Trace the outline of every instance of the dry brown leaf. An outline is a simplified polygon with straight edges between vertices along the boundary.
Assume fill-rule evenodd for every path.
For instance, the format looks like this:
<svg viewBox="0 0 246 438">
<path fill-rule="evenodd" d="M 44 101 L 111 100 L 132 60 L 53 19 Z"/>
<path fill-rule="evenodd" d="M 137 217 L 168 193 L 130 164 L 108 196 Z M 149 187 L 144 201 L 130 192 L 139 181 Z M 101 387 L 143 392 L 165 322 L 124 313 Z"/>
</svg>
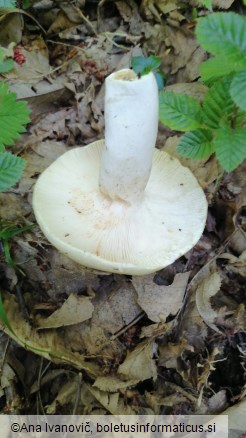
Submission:
<svg viewBox="0 0 246 438">
<path fill-rule="evenodd" d="M 141 12 L 145 15 L 147 19 L 151 19 L 154 18 L 158 21 L 161 21 L 161 15 L 159 14 L 166 14 L 177 9 L 178 9 L 178 1 L 166 0 L 142 0 L 141 3 Z"/>
<path fill-rule="evenodd" d="M 91 386 L 87 385 L 88 388 L 91 393 L 100 403 L 107 411 L 113 415 L 132 415 L 136 414 L 136 411 L 130 406 L 125 404 L 123 397 L 121 397 L 119 393 L 111 393 L 105 392 Z"/>
<path fill-rule="evenodd" d="M 181 308 L 183 299 L 190 273 L 180 273 L 175 276 L 173 283 L 169 286 L 161 286 L 157 285 L 153 282 L 154 274 L 138 277 L 133 277 L 132 282 L 138 294 L 138 303 L 146 313 L 151 320 L 155 322 L 164 322 L 169 315 L 176 315 Z"/>
<path fill-rule="evenodd" d="M 17 44 L 21 42 L 23 29 L 24 29 L 24 22 L 22 14 L 17 13 L 11 14 L 12 13 L 8 14 L 7 14 L 3 21 L 1 21 L 0 37 L 0 44 L 3 46 L 7 46 L 11 43 L 13 42 L 17 43 Z"/>
<path fill-rule="evenodd" d="M 218 257 L 222 259 L 226 259 L 230 262 L 225 266 L 225 270 L 229 273 L 239 274 L 241 276 L 246 278 L 246 251 L 245 251 L 238 257 L 236 257 L 232 254 L 228 253 L 223 253 Z"/>
<path fill-rule="evenodd" d="M 38 318 L 38 328 L 40 329 L 55 328 L 59 327 L 68 326 L 80 323 L 87 320 L 91 318 L 93 311 L 94 307 L 91 302 L 90 298 L 82 296 L 71 294 L 68 298 L 59 309 L 54 312 L 47 318 Z"/>
<path fill-rule="evenodd" d="M 153 358 L 155 346 L 155 343 L 149 343 L 143 342 L 136 347 L 133 351 L 129 353 L 123 363 L 118 367 L 118 373 L 124 376 L 129 379 L 134 379 L 141 381 L 146 380 L 152 378 L 155 380 L 157 377 L 157 369 L 156 364 Z"/>
<path fill-rule="evenodd" d="M 185 339 L 182 339 L 176 344 L 169 343 L 162 345 L 159 346 L 159 358 L 158 365 L 160 366 L 164 366 L 167 368 L 173 368 L 178 369 L 178 364 L 177 360 L 181 357 L 183 351 L 185 350 L 190 351 L 195 351 L 193 347 L 189 345 Z"/>
<path fill-rule="evenodd" d="M 214 323 L 215 319 L 218 315 L 216 311 L 212 309 L 210 298 L 214 296 L 220 289 L 221 285 L 221 279 L 219 273 L 216 271 L 212 273 L 200 283 L 196 291 L 196 304 L 199 312 L 201 316 L 207 325 L 215 331 L 221 333 L 220 331 Z"/>
<path fill-rule="evenodd" d="M 77 375 L 74 379 L 64 384 L 60 389 L 57 395 L 51 404 L 47 405 L 46 408 L 46 412 L 48 415 L 52 415 L 57 413 L 57 409 L 60 409 L 61 406 L 67 405 L 72 402 L 72 404 L 75 400 L 77 387 L 78 386 L 78 382 Z"/>
<path fill-rule="evenodd" d="M 212 0 L 212 4 L 213 8 L 225 9 L 225 10 L 230 8 L 232 4 L 233 4 L 235 0 Z M 191 5 L 196 6 L 201 6 L 201 1 L 199 0 L 191 0 L 190 3 Z"/>
<path fill-rule="evenodd" d="M 141 312 L 141 310 L 137 303 L 137 295 L 135 289 L 130 283 L 119 277 L 117 277 L 118 281 L 114 289 L 111 293 L 101 294 L 97 296 L 94 304 L 95 308 L 92 318 L 92 324 L 99 326 L 112 334 L 116 333 L 125 326 L 131 323 Z"/>
<path fill-rule="evenodd" d="M 176 94 L 184 93 L 198 100 L 198 101 L 202 101 L 204 98 L 208 90 L 208 87 L 203 84 L 198 82 L 193 82 L 195 83 L 178 83 L 171 85 L 165 87 L 165 91 L 172 91 Z"/>
<path fill-rule="evenodd" d="M 105 376 L 101 377 L 98 377 L 95 382 L 94 381 L 93 387 L 95 387 L 102 391 L 106 391 L 107 392 L 112 393 L 116 392 L 120 390 L 124 390 L 127 388 L 134 386 L 140 380 L 134 380 L 124 381 L 116 377 L 112 376 Z"/>
<path fill-rule="evenodd" d="M 104 330 L 99 326 L 92 324 L 89 322 L 84 322 L 84 323 L 73 326 L 68 327 L 63 329 L 64 335 L 64 341 L 66 345 L 70 348 L 75 351 L 85 351 L 89 356 L 93 355 L 100 356 L 100 359 L 104 365 L 104 372 L 107 373 L 108 371 L 108 364 L 112 362 L 119 363 L 122 359 L 124 352 L 124 348 L 122 344 L 118 338 L 112 339 L 108 332 Z"/>
<path fill-rule="evenodd" d="M 12 328 L 11 332 L 2 321 L 0 328 L 20 345 L 24 348 L 49 360 L 57 364 L 66 364 L 74 367 L 79 370 L 83 369 L 91 375 L 96 376 L 102 375 L 97 365 L 85 361 L 85 358 L 79 354 L 70 351 L 64 347 L 63 340 L 55 330 L 51 330 L 43 332 L 39 332 L 28 323 L 22 316 L 17 303 L 13 295 L 7 295 L 7 294 L 2 297 L 3 301 L 3 305 L 9 324 Z"/>
<path fill-rule="evenodd" d="M 40 39 L 36 44 L 33 40 L 33 46 L 27 50 L 23 48 L 20 50 L 25 57 L 25 63 L 21 65 L 15 63 L 15 68 L 8 73 L 7 77 L 9 81 L 14 80 L 21 80 L 25 83 L 31 82 L 33 86 L 40 81 L 51 72 L 51 68 L 49 64 L 49 55 L 47 47 L 45 45 L 44 41 Z"/>
</svg>

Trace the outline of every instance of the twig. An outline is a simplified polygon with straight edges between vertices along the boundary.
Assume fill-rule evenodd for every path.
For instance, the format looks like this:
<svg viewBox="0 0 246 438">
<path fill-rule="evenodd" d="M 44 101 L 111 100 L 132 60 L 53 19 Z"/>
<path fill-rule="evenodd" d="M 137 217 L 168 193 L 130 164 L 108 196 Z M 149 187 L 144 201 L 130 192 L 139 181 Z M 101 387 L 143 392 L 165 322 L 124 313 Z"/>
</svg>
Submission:
<svg viewBox="0 0 246 438">
<path fill-rule="evenodd" d="M 78 7 L 73 6 L 73 8 L 78 14 L 89 28 L 93 32 L 95 36 L 97 36 L 97 32 L 95 30 L 93 26 L 89 20 Z"/>
<path fill-rule="evenodd" d="M 81 396 L 81 390 L 82 378 L 82 374 L 80 371 L 78 374 L 78 383 L 77 388 L 76 395 L 74 403 L 73 412 L 72 410 L 72 415 L 77 415 L 77 411 Z"/>
</svg>

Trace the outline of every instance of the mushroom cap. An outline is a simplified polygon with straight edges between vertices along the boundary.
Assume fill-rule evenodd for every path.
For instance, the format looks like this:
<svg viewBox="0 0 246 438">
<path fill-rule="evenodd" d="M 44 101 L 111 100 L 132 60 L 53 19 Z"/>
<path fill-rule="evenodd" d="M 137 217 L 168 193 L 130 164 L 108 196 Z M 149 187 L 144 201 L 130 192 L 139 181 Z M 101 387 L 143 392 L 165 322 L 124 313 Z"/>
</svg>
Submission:
<svg viewBox="0 0 246 438">
<path fill-rule="evenodd" d="M 207 202 L 202 189 L 189 169 L 181 165 L 179 161 L 163 151 L 154 150 L 153 163 L 150 178 L 141 199 L 132 205 L 121 200 L 112 200 L 100 192 L 98 185 L 101 155 L 104 147 L 104 139 L 83 147 L 75 148 L 65 153 L 49 166 L 40 176 L 35 186 L 33 196 L 33 207 L 38 224 L 49 241 L 59 250 L 75 261 L 87 267 L 109 272 L 123 274 L 142 275 L 159 270 L 172 263 L 195 245 L 199 239 L 203 231 L 207 214 Z"/>
</svg>

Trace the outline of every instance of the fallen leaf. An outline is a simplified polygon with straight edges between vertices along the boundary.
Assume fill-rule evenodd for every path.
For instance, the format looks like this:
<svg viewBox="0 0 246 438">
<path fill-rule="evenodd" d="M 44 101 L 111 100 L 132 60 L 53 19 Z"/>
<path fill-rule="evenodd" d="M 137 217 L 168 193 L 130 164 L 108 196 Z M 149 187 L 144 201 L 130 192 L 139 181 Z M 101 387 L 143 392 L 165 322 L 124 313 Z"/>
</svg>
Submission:
<svg viewBox="0 0 246 438">
<path fill-rule="evenodd" d="M 61 307 L 50 315 L 48 318 L 37 318 L 38 329 L 53 328 L 74 325 L 90 319 L 92 315 L 94 307 L 91 302 L 90 298 L 73 294 L 71 294 Z"/>
<path fill-rule="evenodd" d="M 178 360 L 181 356 L 183 351 L 185 350 L 193 352 L 194 348 L 188 344 L 186 340 L 182 338 L 178 341 L 180 342 L 176 344 L 170 343 L 164 344 L 159 346 L 159 359 L 158 364 L 159 366 L 163 366 L 167 368 L 173 368 L 178 369 Z"/>
<path fill-rule="evenodd" d="M 206 94 L 208 90 L 208 87 L 203 84 L 198 82 L 193 82 L 195 83 L 178 83 L 171 85 L 165 87 L 165 91 L 172 91 L 177 94 L 182 93 L 186 94 L 194 98 L 199 101 L 202 101 Z"/>
<path fill-rule="evenodd" d="M 132 282 L 138 294 L 138 303 L 146 313 L 149 319 L 155 322 L 164 322 L 169 315 L 175 316 L 182 306 L 183 299 L 190 273 L 180 273 L 175 276 L 173 283 L 169 286 L 162 286 L 156 285 L 153 281 L 154 275 L 149 275 L 138 277 L 133 277 Z"/>
<path fill-rule="evenodd" d="M 153 358 L 155 345 L 154 343 L 144 342 L 136 347 L 133 351 L 129 353 L 123 363 L 119 366 L 118 370 L 118 374 L 122 374 L 127 378 L 141 381 L 153 378 L 155 380 L 157 377 L 157 369 L 156 364 Z"/>
<path fill-rule="evenodd" d="M 220 289 L 221 285 L 221 279 L 219 273 L 216 271 L 212 273 L 200 283 L 196 291 L 196 304 L 199 312 L 201 316 L 207 325 L 215 331 L 219 333 L 222 333 L 217 327 L 214 322 L 215 318 L 217 318 L 218 314 L 215 310 L 213 310 L 211 305 L 210 298 L 214 296 Z"/>
<path fill-rule="evenodd" d="M 8 328 L 1 320 L 0 328 L 8 335 L 24 348 L 49 360 L 57 364 L 66 364 L 74 367 L 79 370 L 83 369 L 93 376 L 97 376 L 101 374 L 98 366 L 86 361 L 84 357 L 77 353 L 73 353 L 64 347 L 62 338 L 55 330 L 51 330 L 43 332 L 39 332 L 26 321 L 22 316 L 17 303 L 13 295 L 5 294 L 3 296 L 3 306 L 8 323 Z M 8 330 L 10 326 L 12 330 Z"/>
<path fill-rule="evenodd" d="M 1 21 L 0 40 L 0 44 L 3 46 L 8 46 L 11 42 L 20 43 L 22 38 L 22 34 L 24 27 L 24 21 L 22 15 L 18 13 L 12 14 L 11 13 L 6 15 L 3 21 Z M 1 19 L 3 18 L 2 16 Z"/>
<path fill-rule="evenodd" d="M 138 305 L 136 292 L 134 288 L 130 283 L 119 277 L 118 281 L 111 293 L 101 294 L 97 296 L 94 304 L 95 308 L 92 318 L 92 324 L 99 326 L 108 332 L 114 334 L 129 324 L 141 313 L 141 309 Z"/>
<path fill-rule="evenodd" d="M 93 385 L 93 387 L 95 387 L 102 391 L 105 391 L 111 393 L 131 387 L 137 384 L 139 380 L 134 380 L 124 381 L 116 377 L 109 375 L 111 376 L 107 376 L 99 377 L 97 378 Z"/>
<path fill-rule="evenodd" d="M 132 407 L 128 405 L 126 405 L 122 396 L 120 396 L 119 392 L 113 393 L 109 393 L 104 391 L 100 391 L 100 390 L 89 385 L 87 385 L 88 389 L 91 393 L 108 412 L 113 415 L 132 415 L 136 414 L 136 410 Z"/>
<path fill-rule="evenodd" d="M 57 413 L 57 409 L 61 410 L 60 409 L 61 406 L 67 405 L 70 403 L 75 401 L 77 386 L 78 386 L 78 382 L 77 375 L 76 377 L 68 382 L 62 385 L 57 395 L 51 404 L 47 405 L 46 408 L 46 413 L 49 415 L 53 415 Z"/>
</svg>

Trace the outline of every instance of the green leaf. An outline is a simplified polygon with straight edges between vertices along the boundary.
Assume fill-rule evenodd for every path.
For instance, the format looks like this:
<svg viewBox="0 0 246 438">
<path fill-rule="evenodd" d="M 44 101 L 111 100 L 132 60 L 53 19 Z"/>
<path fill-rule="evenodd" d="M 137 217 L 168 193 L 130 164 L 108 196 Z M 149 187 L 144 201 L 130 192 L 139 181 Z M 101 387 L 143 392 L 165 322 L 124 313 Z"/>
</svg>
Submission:
<svg viewBox="0 0 246 438">
<path fill-rule="evenodd" d="M 199 0 L 199 3 L 203 6 L 210 10 L 211 12 L 212 10 L 212 0 Z"/>
<path fill-rule="evenodd" d="M 6 60 L 6 50 L 2 48 L 0 48 L 0 73 L 5 73 L 9 71 L 13 68 L 14 64 L 13 60 L 11 58 L 7 58 Z"/>
<path fill-rule="evenodd" d="M 11 266 L 16 267 L 15 263 L 11 256 L 10 252 L 9 243 L 9 239 L 30 229 L 35 225 L 31 224 L 20 228 L 18 227 L 14 224 L 13 223 L 4 221 L 0 219 L 0 239 L 1 239 L 3 243 L 4 253 L 6 263 L 10 264 Z"/>
<path fill-rule="evenodd" d="M 231 97 L 229 92 L 231 81 L 231 77 L 226 77 L 218 81 L 210 88 L 205 97 L 202 105 L 203 113 L 203 121 L 209 128 L 216 129 L 218 128 L 221 120 L 226 117 L 231 118 L 233 114 L 234 103 Z"/>
<path fill-rule="evenodd" d="M 131 62 L 131 66 L 136 74 L 140 73 L 144 75 L 145 74 L 149 73 L 151 71 L 156 69 L 160 66 L 161 62 L 159 58 L 155 56 L 151 56 L 147 58 L 146 58 L 142 56 L 137 56 L 139 57 L 132 57 Z"/>
<path fill-rule="evenodd" d="M 233 100 L 238 106 L 240 108 L 245 111 L 246 111 L 246 71 L 242 71 L 237 73 L 233 77 L 230 89 L 230 94 Z"/>
<path fill-rule="evenodd" d="M 246 157 L 246 129 L 240 128 L 234 130 L 227 127 L 228 128 L 223 127 L 223 129 L 218 130 L 214 141 L 215 143 L 215 150 L 218 160 L 224 169 L 228 172 L 233 171 Z"/>
<path fill-rule="evenodd" d="M 199 129 L 192 132 L 185 134 L 181 136 L 180 141 L 177 147 L 177 152 L 183 156 L 187 158 L 197 159 L 201 159 L 209 157 L 214 151 L 214 146 L 212 142 L 213 136 L 211 130 Z"/>
<path fill-rule="evenodd" d="M 0 223 L 0 239 L 7 240 L 15 236 L 33 228 L 34 224 L 27 225 L 22 227 L 16 227 L 16 225 L 11 223 L 3 224 L 1 220 Z"/>
<path fill-rule="evenodd" d="M 0 318 L 4 324 L 13 335 L 16 336 L 16 335 L 10 323 L 9 322 L 8 318 L 4 309 L 2 298 L 1 294 L 0 293 Z"/>
<path fill-rule="evenodd" d="M 26 131 L 23 125 L 29 122 L 29 116 L 30 112 L 25 101 L 21 102 L 16 100 L 16 95 L 8 90 L 8 86 L 4 83 L 0 83 L 0 145 L 12 145 L 14 141 L 18 138 L 20 133 Z"/>
<path fill-rule="evenodd" d="M 207 81 L 211 79 L 216 79 L 222 77 L 231 73 L 236 72 L 242 70 L 246 68 L 246 59 L 242 58 L 238 59 L 238 55 L 232 54 L 227 56 L 221 55 L 209 59 L 201 64 L 199 68 L 201 75 L 203 81 Z"/>
<path fill-rule="evenodd" d="M 8 152 L 3 152 L 0 156 L 0 192 L 4 191 L 15 184 L 20 178 L 22 173 L 25 166 L 25 160 Z"/>
<path fill-rule="evenodd" d="M 246 50 L 246 18 L 233 12 L 218 12 L 200 19 L 196 27 L 196 36 L 201 46 L 207 51 L 215 55 L 229 55 L 233 54 L 239 57 L 243 58 Z"/>
<path fill-rule="evenodd" d="M 32 5 L 32 1 L 30 0 L 23 0 L 22 3 L 22 7 L 25 11 L 27 9 Z"/>
<path fill-rule="evenodd" d="M 172 92 L 167 92 L 161 91 L 159 99 L 159 117 L 161 122 L 172 129 L 180 131 L 185 131 L 194 130 L 200 127 L 201 123 L 201 108 L 198 102 L 193 98 L 184 94 L 176 94 Z"/>
<path fill-rule="evenodd" d="M 16 1 L 14 0 L 0 0 L 0 8 L 15 8 L 16 6 Z"/>
</svg>

